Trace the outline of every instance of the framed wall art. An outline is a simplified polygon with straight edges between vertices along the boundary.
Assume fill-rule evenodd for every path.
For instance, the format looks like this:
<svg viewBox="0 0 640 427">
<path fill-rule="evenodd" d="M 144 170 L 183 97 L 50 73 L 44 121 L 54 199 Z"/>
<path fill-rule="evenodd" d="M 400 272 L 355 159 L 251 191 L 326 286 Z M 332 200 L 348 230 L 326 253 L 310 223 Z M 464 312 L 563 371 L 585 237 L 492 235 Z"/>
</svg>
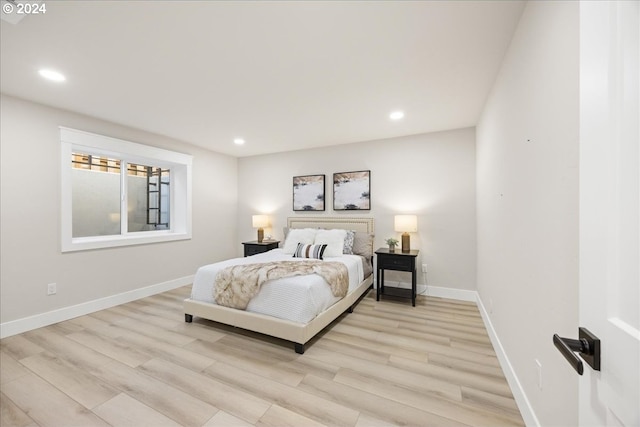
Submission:
<svg viewBox="0 0 640 427">
<path fill-rule="evenodd" d="M 325 175 L 308 175 L 306 176 L 301 176 L 293 177 L 293 211 L 325 211 Z"/>
<path fill-rule="evenodd" d="M 333 174 L 333 206 L 334 210 L 370 210 L 370 170 L 365 171 L 343 172 Z"/>
</svg>

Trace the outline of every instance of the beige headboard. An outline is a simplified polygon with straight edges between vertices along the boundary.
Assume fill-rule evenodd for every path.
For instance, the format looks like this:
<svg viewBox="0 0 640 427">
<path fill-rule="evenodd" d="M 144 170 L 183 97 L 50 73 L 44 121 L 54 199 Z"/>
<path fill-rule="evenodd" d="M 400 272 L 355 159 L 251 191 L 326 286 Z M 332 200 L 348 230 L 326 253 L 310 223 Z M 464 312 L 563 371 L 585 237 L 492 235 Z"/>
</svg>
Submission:
<svg viewBox="0 0 640 427">
<path fill-rule="evenodd" d="M 374 218 L 358 217 L 332 217 L 328 216 L 324 217 L 315 217 L 300 216 L 296 217 L 289 217 L 287 220 L 287 228 L 316 228 L 353 230 L 359 232 L 374 233 Z"/>
</svg>

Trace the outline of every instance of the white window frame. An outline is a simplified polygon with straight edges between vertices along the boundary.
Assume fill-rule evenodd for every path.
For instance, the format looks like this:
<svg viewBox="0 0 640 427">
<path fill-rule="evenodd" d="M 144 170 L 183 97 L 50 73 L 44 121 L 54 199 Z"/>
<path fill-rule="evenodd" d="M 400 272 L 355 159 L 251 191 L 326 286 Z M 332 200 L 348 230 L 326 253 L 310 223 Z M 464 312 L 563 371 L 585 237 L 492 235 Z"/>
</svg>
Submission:
<svg viewBox="0 0 640 427">
<path fill-rule="evenodd" d="M 192 209 L 192 155 L 185 154 L 65 127 L 60 127 L 61 147 L 61 251 L 66 252 L 135 245 L 191 239 Z M 120 235 L 72 237 L 72 165 L 71 161 L 73 152 L 103 156 L 121 160 L 121 214 L 122 222 Z M 131 163 L 158 166 L 170 170 L 170 228 L 166 230 L 154 230 L 138 232 L 128 232 L 126 225 L 126 184 L 122 172 L 126 163 Z"/>
</svg>

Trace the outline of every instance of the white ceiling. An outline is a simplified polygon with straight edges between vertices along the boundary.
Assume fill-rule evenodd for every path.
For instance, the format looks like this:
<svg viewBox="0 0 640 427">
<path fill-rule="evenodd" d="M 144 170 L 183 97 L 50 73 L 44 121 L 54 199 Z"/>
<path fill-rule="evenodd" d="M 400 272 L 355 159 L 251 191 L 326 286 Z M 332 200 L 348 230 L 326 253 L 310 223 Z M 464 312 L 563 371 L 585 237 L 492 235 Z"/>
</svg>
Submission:
<svg viewBox="0 0 640 427">
<path fill-rule="evenodd" d="M 518 1 L 294 1 L 226 2 L 192 1 L 51 1 L 45 1 L 46 13 L 27 16 L 16 25 L 1 20 L 1 91 L 7 94 L 168 136 L 237 157 L 386 138 L 476 125 L 525 3 Z M 43 80 L 37 71 L 45 66 L 64 73 L 68 80 L 58 84 Z M 404 109 L 406 118 L 396 123 L 387 119 L 390 111 Z M 247 144 L 238 147 L 231 141 L 240 136 Z"/>
</svg>

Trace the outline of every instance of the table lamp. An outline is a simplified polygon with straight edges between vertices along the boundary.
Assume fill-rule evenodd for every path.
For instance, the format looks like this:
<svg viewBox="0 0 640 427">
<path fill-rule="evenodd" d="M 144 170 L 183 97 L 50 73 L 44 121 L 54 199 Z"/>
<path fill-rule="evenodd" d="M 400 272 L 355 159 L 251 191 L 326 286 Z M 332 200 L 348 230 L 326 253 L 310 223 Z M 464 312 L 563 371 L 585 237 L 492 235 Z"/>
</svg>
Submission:
<svg viewBox="0 0 640 427">
<path fill-rule="evenodd" d="M 395 215 L 394 220 L 394 227 L 395 231 L 402 232 L 401 245 L 402 252 L 410 252 L 410 237 L 409 232 L 417 232 L 417 215 Z"/>
<path fill-rule="evenodd" d="M 257 228 L 258 237 L 257 240 L 260 244 L 264 239 L 264 228 L 269 226 L 269 221 L 267 215 L 252 215 L 252 222 L 253 228 Z"/>
</svg>

